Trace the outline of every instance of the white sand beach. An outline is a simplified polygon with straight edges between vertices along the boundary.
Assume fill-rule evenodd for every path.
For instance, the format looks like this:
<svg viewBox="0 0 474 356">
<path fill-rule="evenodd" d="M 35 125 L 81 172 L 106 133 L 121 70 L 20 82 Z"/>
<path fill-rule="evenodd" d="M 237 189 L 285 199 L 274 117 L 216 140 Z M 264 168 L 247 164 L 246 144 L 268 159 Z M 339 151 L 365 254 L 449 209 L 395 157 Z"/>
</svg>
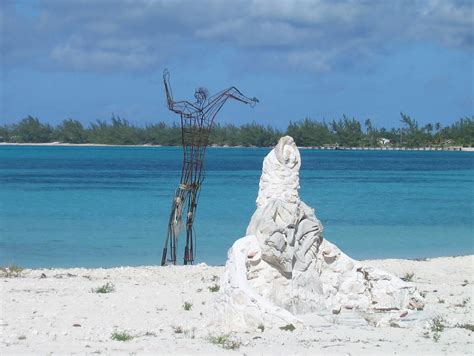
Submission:
<svg viewBox="0 0 474 356">
<path fill-rule="evenodd" d="M 375 260 L 366 262 L 401 277 L 413 273 L 413 281 L 425 297 L 426 305 L 423 311 L 413 311 L 391 326 L 376 327 L 353 312 L 327 316 L 325 324 L 311 322 L 311 318 L 306 317 L 304 326 L 291 331 L 282 330 L 277 326 L 265 325 L 260 329 L 225 334 L 215 321 L 214 300 L 219 292 L 214 289 L 224 268 L 204 265 L 160 267 L 126 267 L 107 269 L 43 269 L 25 270 L 17 277 L 1 277 L 1 314 L 0 318 L 1 354 L 97 353 L 106 354 L 241 354 L 252 355 L 377 354 L 472 354 L 474 350 L 473 321 L 473 278 L 474 256 L 437 258 L 423 261 L 405 260 Z M 98 293 L 93 290 L 108 283 L 115 287 L 110 293 Z M 131 337 L 128 341 L 113 340 L 113 332 Z M 235 348 L 230 351 L 222 346 Z"/>
</svg>

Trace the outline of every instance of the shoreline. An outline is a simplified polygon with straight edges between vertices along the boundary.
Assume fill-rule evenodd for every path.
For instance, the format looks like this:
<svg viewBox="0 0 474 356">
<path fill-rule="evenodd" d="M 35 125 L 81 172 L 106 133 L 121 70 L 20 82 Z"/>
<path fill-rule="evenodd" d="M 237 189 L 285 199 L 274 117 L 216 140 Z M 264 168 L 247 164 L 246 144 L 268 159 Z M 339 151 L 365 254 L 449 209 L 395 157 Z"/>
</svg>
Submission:
<svg viewBox="0 0 474 356">
<path fill-rule="evenodd" d="M 24 270 L 19 277 L 0 278 L 2 306 L 0 313 L 0 353 L 5 354 L 85 353 L 192 354 L 227 354 L 232 351 L 224 348 L 218 341 L 224 338 L 235 340 L 233 353 L 269 355 L 284 354 L 310 355 L 315 354 L 448 354 L 471 354 L 474 338 L 472 301 L 474 297 L 474 255 L 455 257 L 439 257 L 423 261 L 392 259 L 363 261 L 368 265 L 383 269 L 399 277 L 408 276 L 424 295 L 426 305 L 424 310 L 411 312 L 394 325 L 376 326 L 370 322 L 370 318 L 353 311 L 342 311 L 337 315 L 316 313 L 324 318 L 323 325 L 316 316 L 304 320 L 305 325 L 290 331 L 282 330 L 280 325 L 267 325 L 257 330 L 223 331 L 214 308 L 214 303 L 219 294 L 216 287 L 225 268 L 203 265 L 157 267 L 140 267 L 44 269 Z M 108 284 L 105 293 L 96 291 Z M 128 337 L 125 341 L 118 340 L 116 335 Z"/>
<path fill-rule="evenodd" d="M 95 270 L 108 270 L 124 268 L 157 268 L 162 267 L 166 268 L 171 267 L 195 267 L 224 268 L 226 264 L 208 264 L 204 261 L 189 265 L 185 265 L 181 264 L 161 266 L 161 265 L 158 261 L 157 264 L 129 265 L 97 266 L 92 267 L 86 266 L 53 266 L 31 267 L 21 264 L 17 264 L 13 259 L 7 262 L 0 263 L 0 268 L 3 268 L 7 266 L 13 265 L 18 267 L 25 271 L 54 270 L 67 270 L 72 269 Z M 474 254 L 467 254 L 463 255 L 452 255 L 429 257 L 399 258 L 395 257 L 381 258 L 354 259 L 357 261 L 364 263 L 370 263 L 374 261 L 401 261 L 424 262 L 453 258 L 461 258 L 474 257 Z M 2 277 L 0 271 L 0 278 Z"/>
<path fill-rule="evenodd" d="M 425 147 L 346 147 L 324 146 L 298 146 L 299 149 L 306 150 L 356 151 L 434 151 L 467 152 L 474 152 L 474 147 L 463 147 L 459 146 L 441 147 L 433 147 L 429 146 Z M 80 144 L 55 142 L 47 143 L 12 143 L 0 142 L 0 146 L 37 146 L 66 147 L 135 147 L 139 148 L 148 147 L 165 148 L 182 147 L 180 146 L 169 146 L 148 144 L 136 145 L 123 145 L 101 144 L 86 143 Z M 267 148 L 269 147 L 246 146 L 211 145 L 207 148 L 248 148 L 252 149 L 259 148 Z"/>
</svg>

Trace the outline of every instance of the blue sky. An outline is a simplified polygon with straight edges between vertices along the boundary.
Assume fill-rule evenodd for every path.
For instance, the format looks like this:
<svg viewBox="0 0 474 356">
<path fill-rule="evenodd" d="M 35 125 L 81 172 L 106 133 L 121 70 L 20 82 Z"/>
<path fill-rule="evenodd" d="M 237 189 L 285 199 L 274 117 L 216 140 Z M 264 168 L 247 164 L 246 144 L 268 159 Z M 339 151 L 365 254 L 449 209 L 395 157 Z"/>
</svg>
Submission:
<svg viewBox="0 0 474 356">
<path fill-rule="evenodd" d="M 195 87 L 206 86 L 211 94 L 233 85 L 249 96 L 259 98 L 260 102 L 254 109 L 236 102 L 228 102 L 217 118 L 218 122 L 239 124 L 254 121 L 283 128 L 290 122 L 306 118 L 333 120 L 345 115 L 363 120 L 370 118 L 377 127 L 399 126 L 400 111 L 406 112 L 421 123 L 438 122 L 449 124 L 461 117 L 473 115 L 473 54 L 474 40 L 473 3 L 469 1 L 437 0 L 288 1 L 259 0 L 251 1 L 89 0 L 1 0 L 0 5 L 1 51 L 0 122 L 5 123 L 17 122 L 29 114 L 54 124 L 66 118 L 76 119 L 86 124 L 99 119 L 109 119 L 113 113 L 141 125 L 161 121 L 170 123 L 178 119 L 166 107 L 162 83 L 162 69 L 169 68 L 175 98 L 192 100 Z"/>
</svg>

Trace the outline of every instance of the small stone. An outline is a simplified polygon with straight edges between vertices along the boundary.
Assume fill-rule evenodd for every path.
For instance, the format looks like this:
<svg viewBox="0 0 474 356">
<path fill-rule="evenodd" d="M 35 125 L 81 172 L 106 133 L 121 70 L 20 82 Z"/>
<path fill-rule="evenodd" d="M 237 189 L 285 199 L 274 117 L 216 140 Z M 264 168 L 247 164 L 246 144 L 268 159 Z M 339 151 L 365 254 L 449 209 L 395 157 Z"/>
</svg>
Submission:
<svg viewBox="0 0 474 356">
<path fill-rule="evenodd" d="M 81 327 L 81 324 L 75 323 L 74 322 L 73 327 Z"/>
</svg>

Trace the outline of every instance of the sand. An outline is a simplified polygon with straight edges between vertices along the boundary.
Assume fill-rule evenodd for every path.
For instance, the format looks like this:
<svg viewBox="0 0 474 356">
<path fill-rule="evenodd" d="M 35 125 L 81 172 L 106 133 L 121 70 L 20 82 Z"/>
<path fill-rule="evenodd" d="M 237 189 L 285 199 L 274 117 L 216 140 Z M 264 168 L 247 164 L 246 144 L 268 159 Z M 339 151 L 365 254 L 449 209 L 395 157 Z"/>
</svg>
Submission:
<svg viewBox="0 0 474 356">
<path fill-rule="evenodd" d="M 235 354 L 258 355 L 379 354 L 474 354 L 474 333 L 465 327 L 473 324 L 473 278 L 474 256 L 438 258 L 424 261 L 402 260 L 380 260 L 368 261 L 373 265 L 387 270 L 399 276 L 414 272 L 413 281 L 425 296 L 427 304 L 424 311 L 411 313 L 391 326 L 377 327 L 350 313 L 327 316 L 324 324 L 313 324 L 310 317 L 305 319 L 306 326 L 292 331 L 281 330 L 278 325 L 227 335 L 215 323 L 216 315 L 213 304 L 218 292 L 213 291 L 224 268 L 203 265 L 163 267 L 129 267 L 106 269 L 46 269 L 24 270 L 19 277 L 1 278 L 0 354 L 98 353 L 109 354 Z M 109 293 L 97 293 L 93 290 L 107 283 L 112 283 L 116 290 Z M 127 341 L 113 340 L 113 332 L 124 332 L 134 338 Z M 190 310 L 185 310 L 185 303 L 191 303 Z M 433 325 L 433 320 L 437 320 L 438 331 Z M 221 346 L 236 348 L 229 351 Z"/>
</svg>

